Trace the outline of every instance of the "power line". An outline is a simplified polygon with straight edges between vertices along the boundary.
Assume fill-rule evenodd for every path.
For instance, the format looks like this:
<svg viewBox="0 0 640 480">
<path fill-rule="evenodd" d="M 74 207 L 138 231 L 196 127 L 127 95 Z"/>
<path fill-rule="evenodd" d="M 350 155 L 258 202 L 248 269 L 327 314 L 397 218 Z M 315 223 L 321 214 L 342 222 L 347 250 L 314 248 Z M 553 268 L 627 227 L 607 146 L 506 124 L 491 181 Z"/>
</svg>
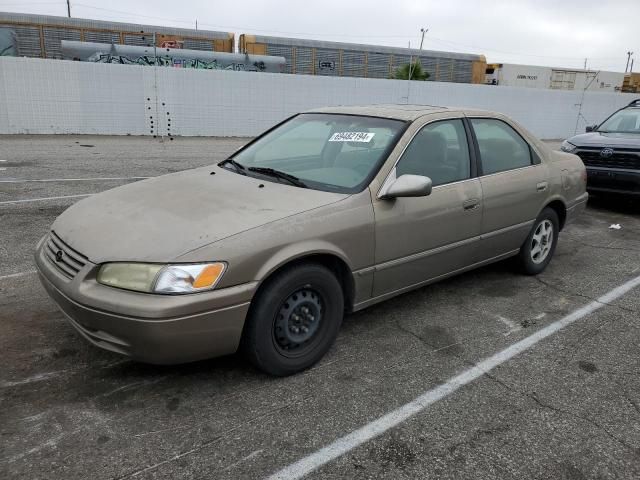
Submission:
<svg viewBox="0 0 640 480">
<path fill-rule="evenodd" d="M 53 5 L 60 5 L 60 1 L 53 1 L 51 2 L 30 2 L 10 3 L 6 3 L 0 2 L 0 7 L 11 6 L 21 6 L 19 7 L 28 6 Z"/>
<path fill-rule="evenodd" d="M 193 25 L 193 20 L 187 20 L 138 14 L 88 5 L 81 3 L 74 3 L 74 6 L 79 6 L 90 9 L 116 13 L 127 16 L 152 19 L 191 25 Z M 308 32 L 300 32 L 284 31 L 268 29 L 262 29 L 254 27 L 242 26 L 218 25 L 198 22 L 198 26 L 203 26 L 220 29 L 231 29 L 240 31 L 247 30 L 262 32 L 267 32 L 291 35 L 310 35 Z M 360 34 L 324 33 L 314 33 L 310 34 L 314 36 L 355 37 L 353 38 L 413 38 L 413 35 L 382 35 Z"/>
<path fill-rule="evenodd" d="M 469 45 L 456 42 L 431 36 L 427 38 L 444 44 L 448 44 L 460 47 L 505 54 L 510 55 L 524 56 L 528 57 L 551 58 L 569 60 L 579 60 L 583 61 L 585 57 L 568 57 L 534 54 L 530 54 L 519 52 L 513 52 L 494 49 L 477 45 Z M 588 56 L 589 59 L 596 60 L 614 60 L 618 57 L 596 57 Z"/>
</svg>

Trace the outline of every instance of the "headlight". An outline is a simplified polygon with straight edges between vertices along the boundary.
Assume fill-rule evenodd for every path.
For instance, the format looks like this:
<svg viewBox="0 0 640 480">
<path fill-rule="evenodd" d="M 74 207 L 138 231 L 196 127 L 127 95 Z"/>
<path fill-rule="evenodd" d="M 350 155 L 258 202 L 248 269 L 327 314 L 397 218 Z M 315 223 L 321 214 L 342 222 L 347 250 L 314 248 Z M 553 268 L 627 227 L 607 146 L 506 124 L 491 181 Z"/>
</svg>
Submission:
<svg viewBox="0 0 640 480">
<path fill-rule="evenodd" d="M 161 270 L 156 279 L 153 291 L 156 293 L 192 293 L 200 291 L 213 289 L 224 272 L 226 265 L 220 262 L 207 264 L 169 265 Z"/>
<path fill-rule="evenodd" d="M 565 152 L 570 153 L 574 152 L 575 151 L 577 147 L 571 143 L 566 140 L 562 142 L 560 149 Z"/>
<path fill-rule="evenodd" d="M 213 263 L 164 265 L 137 263 L 111 263 L 105 264 L 100 268 L 97 278 L 99 283 L 118 288 L 149 293 L 176 294 L 193 293 L 213 289 L 222 276 L 226 268 L 226 264 L 221 262 Z"/>
</svg>

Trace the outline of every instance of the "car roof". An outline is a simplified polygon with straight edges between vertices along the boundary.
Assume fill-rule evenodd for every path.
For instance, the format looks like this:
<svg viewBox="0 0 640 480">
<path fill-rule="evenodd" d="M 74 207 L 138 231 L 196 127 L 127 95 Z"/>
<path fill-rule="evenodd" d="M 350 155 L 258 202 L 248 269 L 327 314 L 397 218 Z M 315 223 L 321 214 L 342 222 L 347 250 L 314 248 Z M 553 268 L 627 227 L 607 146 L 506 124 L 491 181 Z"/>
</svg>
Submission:
<svg viewBox="0 0 640 480">
<path fill-rule="evenodd" d="M 640 107 L 640 98 L 639 98 L 632 101 L 626 106 L 621 109 L 632 108 L 636 108 Z"/>
<path fill-rule="evenodd" d="M 395 119 L 407 121 L 411 121 L 423 116 L 443 112 L 447 112 L 473 115 L 499 116 L 496 113 L 482 110 L 430 105 L 406 104 L 377 104 L 373 105 L 363 105 L 343 106 L 325 107 L 313 109 L 305 113 L 327 113 L 371 116 Z"/>
</svg>

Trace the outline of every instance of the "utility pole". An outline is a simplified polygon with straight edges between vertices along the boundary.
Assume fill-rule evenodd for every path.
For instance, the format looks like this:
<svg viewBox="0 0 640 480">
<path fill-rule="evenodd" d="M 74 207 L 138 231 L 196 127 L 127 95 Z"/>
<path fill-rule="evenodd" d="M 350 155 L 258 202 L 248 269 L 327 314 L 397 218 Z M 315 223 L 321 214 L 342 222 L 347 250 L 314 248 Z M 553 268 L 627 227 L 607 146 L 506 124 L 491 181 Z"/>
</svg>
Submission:
<svg viewBox="0 0 640 480">
<path fill-rule="evenodd" d="M 409 70 L 408 81 L 410 81 L 412 76 L 413 58 L 412 54 L 410 53 L 410 59 Z M 411 45 L 409 41 L 408 43 L 408 47 L 409 51 L 411 51 Z"/>
<path fill-rule="evenodd" d="M 587 60 L 589 59 L 585 58 L 584 63 L 584 69 L 586 72 L 587 68 Z"/>
<path fill-rule="evenodd" d="M 421 35 L 422 33 L 421 39 L 420 46 L 419 50 L 421 51 L 423 46 L 424 38 L 425 34 L 428 32 L 428 29 L 421 28 Z M 413 62 L 412 55 L 410 56 L 409 75 L 408 80 L 410 81 L 412 77 L 413 69 Z M 409 44 L 409 49 L 410 47 L 410 42 Z"/>
<path fill-rule="evenodd" d="M 422 37 L 421 40 L 420 46 L 420 50 L 422 50 L 425 35 L 428 31 L 428 29 L 421 28 Z"/>
<path fill-rule="evenodd" d="M 71 18 L 71 11 L 70 4 L 70 0 L 67 0 L 67 5 L 68 17 Z"/>
<path fill-rule="evenodd" d="M 198 30 L 198 22 L 196 18 L 195 23 L 195 29 Z"/>
<path fill-rule="evenodd" d="M 632 57 L 629 71 L 629 73 L 633 73 L 633 70 L 634 60 Z"/>
<path fill-rule="evenodd" d="M 629 63 L 631 58 L 631 54 L 632 56 L 634 52 L 630 51 L 628 51 L 627 54 L 628 58 L 627 59 L 627 63 L 625 69 L 625 73 L 627 73 L 629 67 Z"/>
</svg>

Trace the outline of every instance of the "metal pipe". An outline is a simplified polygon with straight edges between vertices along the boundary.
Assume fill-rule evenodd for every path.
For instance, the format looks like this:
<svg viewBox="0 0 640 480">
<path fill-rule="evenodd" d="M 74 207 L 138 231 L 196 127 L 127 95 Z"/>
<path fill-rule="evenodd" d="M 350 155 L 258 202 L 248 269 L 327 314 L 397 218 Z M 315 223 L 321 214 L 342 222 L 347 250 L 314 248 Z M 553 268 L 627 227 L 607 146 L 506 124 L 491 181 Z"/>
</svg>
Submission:
<svg viewBox="0 0 640 480">
<path fill-rule="evenodd" d="M 150 47 L 61 40 L 61 48 L 64 59 L 68 59 L 101 63 L 121 63 L 151 65 L 156 64 L 170 66 L 180 66 L 198 68 L 238 70 L 270 72 L 279 73 L 283 71 L 286 62 L 284 57 L 260 55 L 236 54 L 222 52 L 180 49 Z"/>
</svg>

